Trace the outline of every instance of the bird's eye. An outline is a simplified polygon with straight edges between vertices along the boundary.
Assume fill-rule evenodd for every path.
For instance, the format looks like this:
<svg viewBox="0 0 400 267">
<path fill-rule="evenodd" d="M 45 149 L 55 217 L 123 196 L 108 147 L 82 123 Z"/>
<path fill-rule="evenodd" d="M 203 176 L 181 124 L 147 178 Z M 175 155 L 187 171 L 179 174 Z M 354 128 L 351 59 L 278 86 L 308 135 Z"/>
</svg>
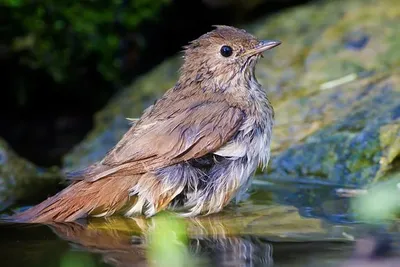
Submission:
<svg viewBox="0 0 400 267">
<path fill-rule="evenodd" d="M 230 57 L 232 55 L 233 51 L 232 47 L 225 45 L 221 47 L 220 52 L 222 56 L 226 57 Z"/>
</svg>

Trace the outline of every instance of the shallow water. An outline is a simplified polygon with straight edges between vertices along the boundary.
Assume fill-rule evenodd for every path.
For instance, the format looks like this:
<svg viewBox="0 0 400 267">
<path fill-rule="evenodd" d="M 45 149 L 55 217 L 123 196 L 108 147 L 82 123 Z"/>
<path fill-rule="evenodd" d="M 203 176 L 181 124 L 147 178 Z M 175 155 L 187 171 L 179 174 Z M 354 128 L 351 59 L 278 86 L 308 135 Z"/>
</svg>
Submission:
<svg viewBox="0 0 400 267">
<path fill-rule="evenodd" d="M 16 225 L 4 224 L 0 225 L 0 252 L 1 266 L 69 266 L 73 267 L 122 266 L 284 266 L 292 267 L 311 266 L 342 266 L 354 257 L 355 241 L 371 233 L 372 228 L 374 232 L 385 233 L 392 241 L 392 249 L 388 256 L 372 261 L 368 259 L 372 266 L 400 266 L 398 247 L 400 235 L 396 224 L 372 226 L 355 221 L 351 214 L 350 198 L 340 198 L 336 192 L 337 187 L 329 184 L 299 183 L 272 184 L 262 182 L 257 185 L 258 190 L 252 192 L 249 198 L 237 205 L 232 205 L 219 214 L 193 219 L 177 219 L 163 216 L 150 219 L 139 218 L 131 219 L 116 217 L 71 223 L 46 225 Z M 350 266 L 368 266 L 352 262 Z"/>
</svg>

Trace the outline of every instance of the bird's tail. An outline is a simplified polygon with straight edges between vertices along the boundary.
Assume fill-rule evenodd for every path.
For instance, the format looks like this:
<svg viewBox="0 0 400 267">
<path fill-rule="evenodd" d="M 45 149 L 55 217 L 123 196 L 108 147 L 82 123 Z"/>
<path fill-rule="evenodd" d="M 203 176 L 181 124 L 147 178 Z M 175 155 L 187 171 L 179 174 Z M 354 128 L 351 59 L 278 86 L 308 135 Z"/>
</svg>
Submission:
<svg viewBox="0 0 400 267">
<path fill-rule="evenodd" d="M 106 216 L 122 210 L 129 204 L 133 205 L 136 200 L 135 197 L 129 197 L 129 190 L 137 183 L 139 177 L 133 176 L 121 176 L 117 177 L 109 176 L 92 182 L 88 182 L 84 180 L 75 181 L 69 186 L 57 194 L 26 210 L 8 217 L 8 221 L 26 223 L 66 222 L 76 220 L 85 217 L 89 215 L 94 216 Z"/>
</svg>

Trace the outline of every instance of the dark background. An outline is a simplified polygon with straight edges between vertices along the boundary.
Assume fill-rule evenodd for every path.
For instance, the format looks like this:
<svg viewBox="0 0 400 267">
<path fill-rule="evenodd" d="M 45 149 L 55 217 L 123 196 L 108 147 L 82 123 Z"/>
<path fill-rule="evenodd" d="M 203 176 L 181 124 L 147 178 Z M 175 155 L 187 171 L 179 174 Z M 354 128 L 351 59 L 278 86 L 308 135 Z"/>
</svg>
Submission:
<svg viewBox="0 0 400 267">
<path fill-rule="evenodd" d="M 113 95 L 136 78 L 167 58 L 180 51 L 183 45 L 212 29 L 212 25 L 219 24 L 237 25 L 250 22 L 258 18 L 309 1 L 303 0 L 255 0 L 251 1 L 237 0 L 177 0 L 173 1 L 155 0 L 141 1 L 145 7 L 137 8 L 135 1 L 96 1 L 90 5 L 78 3 L 63 5 L 55 1 L 47 1 L 23 3 L 9 0 L 1 8 L 0 35 L 2 39 L 0 46 L 0 61 L 3 70 L 0 112 L 0 137 L 4 138 L 18 154 L 43 167 L 61 164 L 61 157 L 84 138 L 93 125 L 92 119 L 95 112 L 102 108 Z M 32 36 L 36 37 L 34 45 L 30 43 Z"/>
</svg>

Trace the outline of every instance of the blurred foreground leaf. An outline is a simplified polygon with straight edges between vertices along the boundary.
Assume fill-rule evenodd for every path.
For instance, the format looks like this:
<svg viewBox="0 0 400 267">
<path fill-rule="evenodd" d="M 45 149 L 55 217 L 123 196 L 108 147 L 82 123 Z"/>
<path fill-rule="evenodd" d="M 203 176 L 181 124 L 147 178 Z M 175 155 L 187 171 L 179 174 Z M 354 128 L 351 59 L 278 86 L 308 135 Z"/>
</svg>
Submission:
<svg viewBox="0 0 400 267">
<path fill-rule="evenodd" d="M 400 174 L 396 174 L 391 178 L 387 181 L 378 183 L 369 189 L 367 194 L 355 198 L 352 204 L 355 211 L 359 219 L 373 223 L 378 222 L 396 219 L 400 214 Z"/>
<path fill-rule="evenodd" d="M 183 220 L 167 214 L 162 214 L 154 218 L 154 228 L 149 233 L 149 243 L 148 258 L 151 266 L 172 266 L 177 267 L 182 266 L 188 266 L 190 257 L 188 249 L 188 239 L 186 231 L 186 226 Z"/>
</svg>

